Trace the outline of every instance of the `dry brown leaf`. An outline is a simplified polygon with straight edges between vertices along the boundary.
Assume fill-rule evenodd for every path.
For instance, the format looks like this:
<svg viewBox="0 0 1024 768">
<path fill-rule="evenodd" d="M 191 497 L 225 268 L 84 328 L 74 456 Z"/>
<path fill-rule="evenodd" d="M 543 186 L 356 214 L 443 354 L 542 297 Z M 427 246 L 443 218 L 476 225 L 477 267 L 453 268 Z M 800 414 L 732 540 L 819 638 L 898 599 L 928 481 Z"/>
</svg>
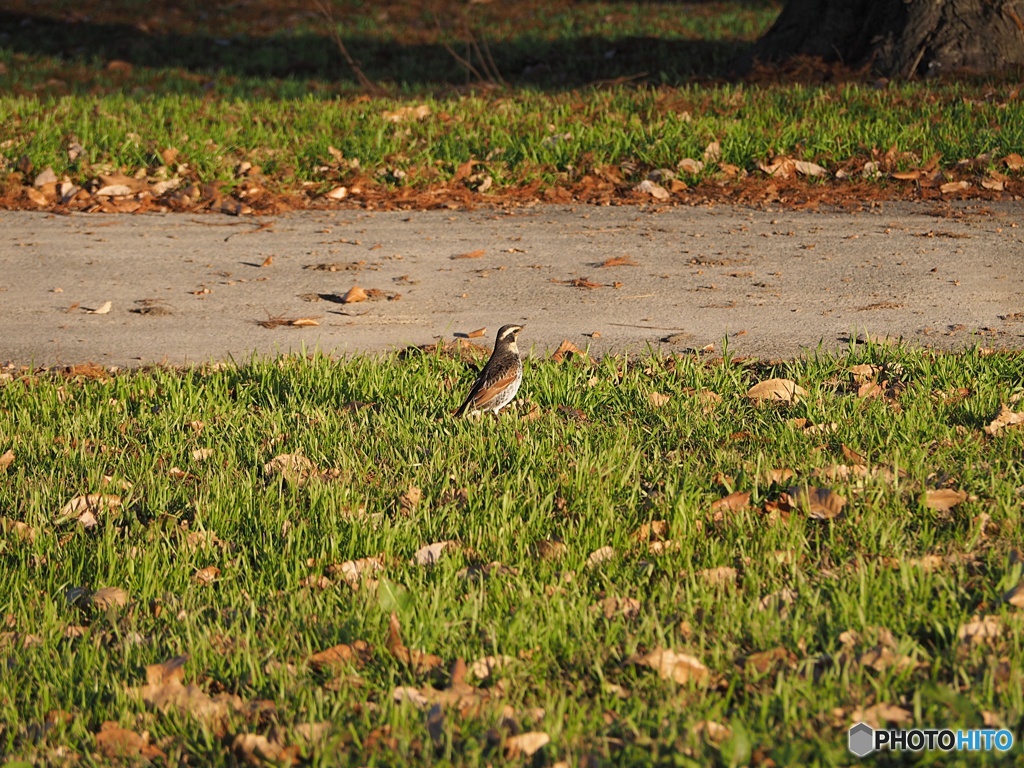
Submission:
<svg viewBox="0 0 1024 768">
<path fill-rule="evenodd" d="M 468 670 L 477 680 L 482 681 L 486 680 L 491 677 L 494 672 L 514 662 L 515 658 L 505 655 L 496 656 L 492 655 L 480 658 L 468 665 Z"/>
<path fill-rule="evenodd" d="M 696 723 L 693 727 L 694 734 L 704 734 L 705 738 L 712 743 L 717 744 L 726 740 L 732 736 L 732 730 L 727 726 L 714 721 L 702 720 Z"/>
<path fill-rule="evenodd" d="M 645 179 L 633 188 L 633 191 L 638 193 L 647 194 L 659 200 L 667 200 L 671 197 L 671 193 L 662 186 L 649 179 Z"/>
<path fill-rule="evenodd" d="M 774 608 L 781 610 L 786 606 L 793 603 L 798 598 L 798 593 L 789 587 L 784 589 L 768 594 L 760 599 L 758 609 L 762 611 Z"/>
<path fill-rule="evenodd" d="M 586 358 L 588 354 L 568 340 L 563 340 L 555 352 L 551 355 L 550 359 L 559 363 L 568 358 L 577 356 Z"/>
<path fill-rule="evenodd" d="M 798 488 L 791 488 L 788 493 L 791 506 L 803 509 L 807 515 L 809 519 L 826 520 L 832 519 L 841 514 L 846 501 L 845 497 L 827 488 L 802 486 Z"/>
<path fill-rule="evenodd" d="M 107 758 L 116 760 L 137 761 L 141 758 L 143 763 L 147 763 L 151 760 L 166 757 L 165 753 L 155 746 L 149 743 L 149 733 L 145 731 L 141 734 L 122 728 L 116 721 L 107 721 L 102 724 L 101 729 L 96 735 L 96 746 L 100 754 Z"/>
<path fill-rule="evenodd" d="M 1007 591 L 1002 597 L 1003 601 L 1017 608 L 1024 608 L 1024 582 Z"/>
<path fill-rule="evenodd" d="M 384 569 L 383 556 L 379 555 L 347 561 L 336 565 L 329 566 L 327 570 L 331 575 L 340 574 L 347 583 L 352 586 L 358 585 L 364 577 L 370 576 Z"/>
<path fill-rule="evenodd" d="M 796 664 L 797 658 L 792 652 L 782 646 L 763 651 L 752 653 L 741 659 L 744 670 L 752 669 L 763 675 L 780 664 L 792 667 Z"/>
<path fill-rule="evenodd" d="M 0 472 L 6 471 L 8 467 L 13 464 L 15 457 L 13 449 L 9 449 L 0 456 Z"/>
<path fill-rule="evenodd" d="M 527 732 L 506 738 L 504 746 L 505 755 L 506 759 L 514 759 L 521 756 L 530 757 L 550 742 L 550 736 L 544 732 Z"/>
<path fill-rule="evenodd" d="M 562 558 L 567 553 L 567 547 L 563 542 L 549 539 L 538 540 L 534 545 L 534 551 L 537 557 L 542 560 L 554 560 Z"/>
<path fill-rule="evenodd" d="M 984 428 L 985 432 L 990 435 L 994 435 L 1006 428 L 1019 426 L 1024 423 L 1024 412 L 1017 413 L 1012 411 L 1007 405 L 1001 405 L 999 413 L 991 423 Z"/>
<path fill-rule="evenodd" d="M 110 512 L 120 507 L 122 502 L 120 496 L 109 494 L 88 494 L 74 497 L 66 503 L 58 515 L 56 522 L 61 523 L 74 519 L 78 521 L 84 528 L 91 528 L 97 524 L 97 515 L 103 512 Z"/>
<path fill-rule="evenodd" d="M 1009 170 L 1021 170 L 1024 166 L 1024 158 L 1019 153 L 1013 152 L 1004 157 L 1002 161 Z"/>
<path fill-rule="evenodd" d="M 299 454 L 280 454 L 273 458 L 263 466 L 264 477 L 269 480 L 277 476 L 287 483 L 293 485 L 300 486 L 307 482 L 316 471 L 315 465 L 307 458 Z"/>
<path fill-rule="evenodd" d="M 700 172 L 704 170 L 705 164 L 704 162 L 690 158 L 684 158 L 677 163 L 677 167 L 681 172 L 693 175 L 699 174 Z"/>
<path fill-rule="evenodd" d="M 458 542 L 451 540 L 446 540 L 426 545 L 417 550 L 414 554 L 412 560 L 413 564 L 424 566 L 435 565 L 441 558 L 443 553 L 447 550 L 456 550 L 460 548 Z"/>
<path fill-rule="evenodd" d="M 765 478 L 768 484 L 781 484 L 787 482 L 795 476 L 795 472 L 791 469 L 787 468 L 773 468 L 765 472 Z"/>
<path fill-rule="evenodd" d="M 648 393 L 648 399 L 652 407 L 659 408 L 667 404 L 671 400 L 671 395 L 659 393 L 660 392 L 652 391 Z"/>
<path fill-rule="evenodd" d="M 944 512 L 953 508 L 967 499 L 967 493 L 961 490 L 947 489 L 940 489 L 936 490 L 928 490 L 925 495 L 925 505 L 931 509 L 940 512 Z"/>
<path fill-rule="evenodd" d="M 104 587 L 89 594 L 89 602 L 101 610 L 105 610 L 114 607 L 121 607 L 127 604 L 128 598 L 128 593 L 124 590 L 118 587 Z"/>
<path fill-rule="evenodd" d="M 829 175 L 828 171 L 821 166 L 813 162 L 796 160 L 793 163 L 794 170 L 801 175 L 813 177 L 824 177 Z"/>
<path fill-rule="evenodd" d="M 298 745 L 285 745 L 279 738 L 278 732 L 274 729 L 269 737 L 260 734 L 246 733 L 238 733 L 232 742 L 232 750 L 244 763 L 258 768 L 269 763 L 286 766 L 290 766 L 298 759 L 300 751 Z"/>
<path fill-rule="evenodd" d="M 945 183 L 940 186 L 940 192 L 943 194 L 948 194 L 968 189 L 970 187 L 970 183 L 966 181 L 953 181 Z"/>
<path fill-rule="evenodd" d="M 642 524 L 638 530 L 633 534 L 633 538 L 640 543 L 645 543 L 655 541 L 662 541 L 668 538 L 669 534 L 669 523 L 664 520 L 656 520 Z"/>
<path fill-rule="evenodd" d="M 838 424 L 834 422 L 829 423 L 809 425 L 803 428 L 803 434 L 810 436 L 833 434 L 838 428 Z"/>
<path fill-rule="evenodd" d="M 381 113 L 383 118 L 390 122 L 397 123 L 409 120 L 421 120 L 429 116 L 432 112 L 428 104 L 421 104 L 416 106 L 406 106 L 400 107 L 394 110 L 385 110 Z"/>
<path fill-rule="evenodd" d="M 696 576 L 710 586 L 731 586 L 735 584 L 738 574 L 735 568 L 727 566 L 721 566 L 721 567 L 705 569 L 696 572 Z"/>
<path fill-rule="evenodd" d="M 845 459 L 851 464 L 859 466 L 866 466 L 867 462 L 866 457 L 850 448 L 844 444 L 841 447 L 842 453 Z"/>
<path fill-rule="evenodd" d="M 722 156 L 722 152 L 720 142 L 716 140 L 713 140 L 704 149 L 703 155 L 705 162 L 712 163 L 720 161 Z"/>
<path fill-rule="evenodd" d="M 982 188 L 995 191 L 1003 191 L 1005 187 L 1005 184 L 1003 180 L 986 177 L 987 178 L 982 179 L 981 184 Z"/>
<path fill-rule="evenodd" d="M 453 260 L 462 259 L 474 259 L 483 257 L 486 253 L 486 249 L 480 249 L 456 255 L 451 257 Z"/>
<path fill-rule="evenodd" d="M 214 454 L 214 449 L 207 447 L 193 450 L 191 454 L 193 460 L 198 461 L 203 461 L 209 458 Z"/>
<path fill-rule="evenodd" d="M 622 256 L 610 257 L 596 266 L 604 268 L 628 266 L 639 266 L 639 264 L 628 255 Z"/>
<path fill-rule="evenodd" d="M 354 303 L 366 301 L 368 297 L 367 293 L 363 288 L 353 285 L 341 298 L 341 303 L 344 304 Z"/>
<path fill-rule="evenodd" d="M 790 379 L 774 378 L 759 383 L 750 388 L 746 394 L 748 398 L 759 401 L 766 400 L 789 402 L 796 402 L 799 398 L 808 395 L 804 389 Z"/>
<path fill-rule="evenodd" d="M 869 364 L 853 365 L 849 370 L 854 384 L 861 385 L 873 381 L 882 368 Z"/>
<path fill-rule="evenodd" d="M 974 619 L 960 626 L 957 632 L 958 639 L 964 644 L 969 645 L 989 644 L 1002 635 L 1003 627 L 1001 620 L 998 616 L 990 615 Z"/>
<path fill-rule="evenodd" d="M 629 620 L 635 619 L 639 616 L 641 608 L 641 603 L 637 598 L 608 596 L 599 603 L 592 606 L 592 609 L 596 609 L 600 611 L 606 619 L 611 619 L 617 616 L 621 616 Z"/>
<path fill-rule="evenodd" d="M 670 649 L 657 648 L 646 654 L 635 659 L 635 663 L 655 669 L 661 678 L 667 680 L 674 680 L 678 683 L 685 684 L 691 681 L 702 682 L 708 679 L 710 674 L 706 666 L 693 656 L 676 652 Z"/>
<path fill-rule="evenodd" d="M 133 689 L 147 705 L 163 711 L 173 709 L 201 720 L 223 723 L 231 712 L 240 710 L 242 706 L 241 700 L 238 696 L 221 693 L 212 698 L 194 684 L 182 685 L 184 663 L 188 660 L 188 656 L 179 656 L 159 664 L 150 665 L 146 668 L 147 684 Z"/>
<path fill-rule="evenodd" d="M 736 512 L 744 509 L 749 506 L 750 496 L 750 492 L 742 491 L 736 491 L 713 502 L 710 507 L 712 512 L 722 513 L 727 511 Z"/>
<path fill-rule="evenodd" d="M 469 332 L 466 335 L 467 338 L 478 338 L 482 337 L 486 334 L 487 328 L 483 327 Z"/>
<path fill-rule="evenodd" d="M 400 662 L 408 666 L 414 673 L 422 674 L 431 672 L 443 666 L 443 660 L 439 656 L 427 653 L 421 650 L 411 649 L 404 645 L 401 636 L 401 627 L 397 613 L 391 612 L 389 627 L 389 634 L 386 646 L 389 652 Z"/>
<path fill-rule="evenodd" d="M 614 558 L 616 553 L 613 547 L 609 546 L 605 546 L 596 550 L 589 555 L 587 559 L 587 567 L 592 568 L 597 566 Z"/>
<path fill-rule="evenodd" d="M 0 517 L 0 532 L 7 536 L 10 536 L 22 541 L 32 543 L 35 539 L 35 530 L 31 527 L 23 522 L 4 517 Z"/>
<path fill-rule="evenodd" d="M 192 580 L 199 585 L 208 585 L 213 583 L 219 577 L 221 570 L 215 566 L 208 566 L 195 572 L 192 577 Z"/>
<path fill-rule="evenodd" d="M 401 495 L 399 500 L 401 509 L 407 514 L 414 510 L 420 504 L 422 497 L 422 492 L 420 488 L 411 484 L 407 491 Z"/>
<path fill-rule="evenodd" d="M 100 315 L 108 314 L 112 308 L 112 302 L 108 300 L 94 309 L 86 309 L 83 311 L 87 314 Z"/>
<path fill-rule="evenodd" d="M 372 649 L 364 640 L 357 640 L 350 644 L 339 644 L 313 654 L 307 660 L 309 664 L 314 670 L 321 671 L 327 668 L 352 664 L 357 667 L 361 667 L 371 659 Z"/>
</svg>

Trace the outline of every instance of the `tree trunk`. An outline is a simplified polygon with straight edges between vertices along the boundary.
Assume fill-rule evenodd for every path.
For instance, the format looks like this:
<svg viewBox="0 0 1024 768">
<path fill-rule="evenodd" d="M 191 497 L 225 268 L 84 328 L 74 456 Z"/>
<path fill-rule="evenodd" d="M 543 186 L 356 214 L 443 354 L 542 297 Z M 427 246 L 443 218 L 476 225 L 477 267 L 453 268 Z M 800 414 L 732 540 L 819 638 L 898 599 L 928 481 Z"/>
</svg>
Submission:
<svg viewBox="0 0 1024 768">
<path fill-rule="evenodd" d="M 757 43 L 749 61 L 779 62 L 796 55 L 819 57 L 829 62 L 840 61 L 853 69 L 870 64 L 876 75 L 894 78 L 926 77 L 949 73 L 987 74 L 1024 67 L 1024 0 L 788 0 L 775 24 Z"/>
</svg>

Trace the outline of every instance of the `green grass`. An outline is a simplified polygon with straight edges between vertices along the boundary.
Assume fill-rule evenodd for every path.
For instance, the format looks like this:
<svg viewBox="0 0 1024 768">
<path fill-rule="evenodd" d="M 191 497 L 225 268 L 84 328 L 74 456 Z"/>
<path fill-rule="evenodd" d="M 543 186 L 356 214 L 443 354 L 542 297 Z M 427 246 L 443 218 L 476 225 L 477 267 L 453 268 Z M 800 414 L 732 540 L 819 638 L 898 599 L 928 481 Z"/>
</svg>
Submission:
<svg viewBox="0 0 1024 768">
<path fill-rule="evenodd" d="M 551 735 L 538 761 L 597 764 L 847 764 L 846 733 L 856 709 L 883 703 L 901 707 L 922 727 L 980 727 L 987 716 L 1019 734 L 1024 723 L 1024 649 L 1018 613 L 1000 597 L 1020 581 L 1023 430 L 988 436 L 981 429 L 1022 386 L 1021 357 L 860 346 L 846 354 L 767 366 L 746 362 L 703 363 L 693 358 L 605 359 L 597 363 L 528 361 L 523 394 L 540 407 L 539 416 L 455 421 L 448 415 L 472 380 L 469 366 L 437 354 L 351 359 L 291 358 L 204 370 L 123 373 L 104 381 L 26 374 L 0 385 L 0 453 L 11 447 L 16 459 L 0 478 L 0 516 L 32 527 L 34 541 L 0 533 L 1 609 L 9 635 L 0 635 L 0 755 L 49 763 L 66 754 L 103 763 L 93 736 L 108 719 L 149 737 L 174 762 L 230 766 L 235 735 L 255 732 L 291 745 L 300 724 L 329 722 L 326 746 L 302 749 L 315 765 L 520 764 L 524 758 L 503 758 L 503 706 L 521 728 Z M 504 654 L 515 659 L 481 687 L 487 699 L 475 712 L 447 708 L 437 748 L 428 735 L 425 711 L 392 700 L 395 686 L 432 687 L 386 650 L 388 615 L 398 612 L 406 645 L 452 661 Z M 185 653 L 185 678 L 207 694 L 236 694 L 244 708 L 217 722 L 149 709 L 131 690 L 146 683 L 145 667 Z M 826 522 L 770 511 L 785 489 L 764 476 L 777 467 L 795 469 L 797 480 L 830 487 L 848 498 L 843 516 Z M 629 660 L 660 646 L 693 655 L 709 667 L 708 681 L 681 685 Z M 93 492 L 120 493 L 124 503 L 89 530 L 55 520 L 69 498 Z M 365 666 L 318 673 L 305 662 L 312 652 L 358 639 L 374 647 Z M 906 386 L 895 400 L 857 398 L 848 369 L 869 361 Z M 325 474 L 299 487 L 264 478 L 262 465 L 281 453 L 302 453 Z M 901 475 L 829 482 L 812 474 L 844 460 L 844 445 Z M 810 393 L 797 404 L 755 405 L 743 395 L 753 383 L 774 376 L 790 377 Z M 68 605 L 66 591 L 77 586 L 126 590 L 128 605 L 104 610 Z M 380 585 L 348 586 L 329 566 L 381 553 Z M 999 617 L 1003 634 L 973 647 L 958 640 L 958 629 L 977 615 Z M 633 537 L 641 524 L 667 520 L 672 548 L 655 555 Z M 893 653 L 914 663 L 876 671 L 856 659 L 886 638 Z M 922 504 L 925 489 L 962 488 L 970 498 L 946 513 Z M 444 539 L 460 543 L 431 568 L 410 563 L 416 549 Z M 792 661 L 761 672 L 740 664 L 750 653 L 782 648 Z M 751 507 L 715 518 L 710 504 L 733 490 L 751 493 Z M 638 616 L 605 616 L 596 605 L 609 596 L 639 600 Z M 797 594 L 785 613 L 758 609 L 762 598 L 788 588 Z M 737 569 L 736 586 L 714 587 L 699 572 L 724 566 Z M 696 732 L 702 719 L 730 726 L 733 736 L 718 744 Z M 538 559 L 535 544 L 557 538 L 567 547 L 561 560 Z M 460 570 L 497 561 L 511 570 L 469 579 Z M 721 394 L 722 402 L 706 413 L 692 388 Z M 201 586 L 193 574 L 211 565 L 221 569 L 217 581 Z M 836 425 L 833 432 L 808 435 L 796 420 Z M 588 568 L 590 553 L 612 545 L 615 558 Z M 195 531 L 211 532 L 221 544 L 188 543 Z M 913 562 L 928 554 L 945 558 L 931 571 Z M 423 491 L 418 505 L 401 504 L 410 485 Z M 651 392 L 672 396 L 662 408 L 651 405 Z M 848 649 L 841 638 L 849 629 L 860 634 Z M 306 587 L 325 574 L 333 583 Z"/>
<path fill-rule="evenodd" d="M 289 101 L 266 99 L 215 101 L 193 96 L 102 96 L 95 99 L 0 97 L 0 108 L 10 116 L 0 126 L 0 149 L 12 168 L 24 156 L 38 169 L 48 167 L 80 184 L 110 169 L 153 174 L 163 164 L 159 152 L 173 146 L 181 153 L 168 172 L 199 181 L 235 181 L 235 167 L 244 160 L 259 166 L 273 189 L 321 191 L 360 178 L 387 187 L 425 188 L 451 179 L 459 164 L 474 158 L 499 188 L 539 182 L 546 185 L 573 184 L 587 174 L 632 162 L 622 177 L 639 181 L 651 168 L 674 168 L 682 158 L 701 158 L 709 141 L 720 141 L 723 161 L 749 171 L 775 153 L 816 161 L 833 172 L 845 167 L 859 179 L 860 164 L 877 151 L 895 150 L 891 169 L 917 168 L 936 154 L 949 166 L 985 154 L 979 170 L 995 168 L 1006 153 L 1024 148 L 1024 102 L 1008 99 L 1009 86 L 996 88 L 989 102 L 965 104 L 972 87 L 955 84 L 932 87 L 917 84 L 881 90 L 855 85 L 831 89 L 795 85 L 760 88 L 738 85 L 669 89 L 611 89 L 556 95 L 521 91 L 513 100 L 502 95 L 416 100 L 322 100 L 310 97 Z M 384 112 L 420 102 L 429 105 L 432 114 L 420 121 L 389 122 Z M 73 136 L 85 151 L 72 161 L 66 150 Z M 716 166 L 711 163 L 700 175 L 680 174 L 691 183 L 714 174 Z M 328 150 L 333 145 L 347 160 L 339 166 Z"/>
<path fill-rule="evenodd" d="M 327 34 L 327 24 L 308 4 L 279 0 L 175 12 L 137 1 L 50 3 L 16 2 L 0 20 L 0 168 L 14 196 L 46 166 L 80 186 L 113 171 L 237 187 L 236 169 L 243 160 L 259 167 L 262 175 L 244 181 L 275 193 L 319 195 L 341 184 L 395 191 L 444 190 L 461 163 L 477 160 L 475 172 L 492 178 L 491 193 L 559 187 L 582 189 L 588 174 L 620 196 L 657 168 L 675 169 L 684 158 L 701 159 L 708 142 L 720 141 L 723 162 L 762 178 L 756 166 L 777 154 L 817 162 L 833 174 L 842 169 L 857 181 L 867 160 L 882 165 L 873 196 L 890 184 L 892 196 L 903 197 L 914 184 L 889 181 L 889 172 L 922 168 L 932 158 L 950 179 L 971 180 L 973 189 L 1011 153 L 1024 153 L 1024 107 L 1013 82 L 920 82 L 882 87 L 864 82 L 828 82 L 812 67 L 803 68 L 819 84 L 727 82 L 731 64 L 772 24 L 779 6 L 765 2 L 631 3 L 626 2 L 392 3 L 335 2 L 334 13 L 343 40 L 382 95 L 367 98 Z M 741 187 L 711 163 L 700 173 L 679 172 L 686 183 Z M 424 119 L 391 123 L 384 113 L 425 103 L 432 113 Z M 168 169 L 159 154 L 170 147 L 181 153 Z M 327 148 L 341 149 L 346 162 L 337 163 Z M 85 150 L 72 160 L 67 148 L 77 143 Z M 476 73 L 457 60 L 453 52 L 482 71 Z M 1008 194 L 1017 194 L 1017 179 L 1011 179 Z"/>
</svg>

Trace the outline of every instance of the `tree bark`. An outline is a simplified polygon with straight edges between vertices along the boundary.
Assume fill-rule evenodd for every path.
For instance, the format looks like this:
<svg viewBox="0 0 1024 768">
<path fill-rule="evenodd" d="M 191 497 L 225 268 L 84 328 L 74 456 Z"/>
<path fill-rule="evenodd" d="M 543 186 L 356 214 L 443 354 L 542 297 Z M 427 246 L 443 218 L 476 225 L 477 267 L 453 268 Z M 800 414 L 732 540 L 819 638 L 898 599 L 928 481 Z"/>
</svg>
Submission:
<svg viewBox="0 0 1024 768">
<path fill-rule="evenodd" d="M 780 62 L 797 55 L 817 57 L 829 62 L 839 61 L 856 70 L 869 64 L 876 75 L 894 78 L 927 77 L 955 73 L 991 74 L 1024 67 L 1024 0 L 788 0 L 775 24 L 758 42 L 748 62 Z"/>
</svg>

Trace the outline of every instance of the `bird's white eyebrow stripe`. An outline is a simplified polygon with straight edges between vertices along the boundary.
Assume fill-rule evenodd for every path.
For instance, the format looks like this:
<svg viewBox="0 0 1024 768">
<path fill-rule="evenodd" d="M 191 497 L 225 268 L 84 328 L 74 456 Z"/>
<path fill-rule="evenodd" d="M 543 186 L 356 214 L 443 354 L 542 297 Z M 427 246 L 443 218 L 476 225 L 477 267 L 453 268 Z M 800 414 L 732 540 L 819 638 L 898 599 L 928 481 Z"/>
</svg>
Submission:
<svg viewBox="0 0 1024 768">
<path fill-rule="evenodd" d="M 505 331 L 500 338 L 505 338 L 516 333 L 522 329 L 518 326 L 512 326 Z"/>
</svg>

